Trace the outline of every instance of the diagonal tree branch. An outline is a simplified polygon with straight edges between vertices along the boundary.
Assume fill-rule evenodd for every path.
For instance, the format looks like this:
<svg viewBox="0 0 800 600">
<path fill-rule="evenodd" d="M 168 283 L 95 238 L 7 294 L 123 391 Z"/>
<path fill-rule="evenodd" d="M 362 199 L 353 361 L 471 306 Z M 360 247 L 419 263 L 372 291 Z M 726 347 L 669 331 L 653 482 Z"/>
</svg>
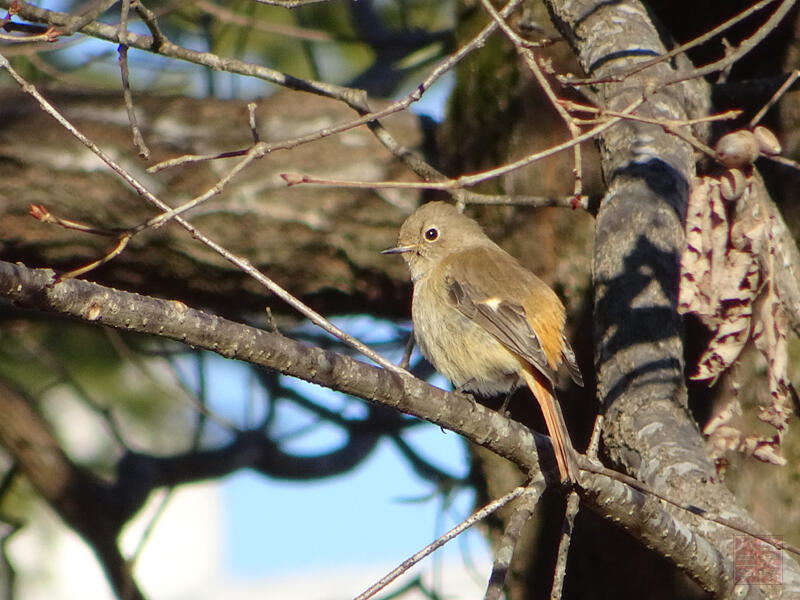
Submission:
<svg viewBox="0 0 800 600">
<path fill-rule="evenodd" d="M 676 310 L 679 274 L 679 257 L 684 245 L 683 228 L 689 184 L 694 173 L 694 159 L 690 145 L 653 125 L 629 121 L 603 134 L 600 145 L 608 189 L 597 213 L 594 255 L 595 293 L 595 353 L 598 372 L 598 393 L 606 415 L 603 438 L 611 459 L 657 490 L 699 506 L 716 505 L 718 510 L 757 527 L 725 487 L 713 484 L 716 473 L 706 457 L 700 430 L 688 411 L 684 371 L 682 322 Z M 547 3 L 555 22 L 573 46 L 589 78 L 612 82 L 597 85 L 595 90 L 610 111 L 627 105 L 637 93 L 649 97 L 638 111 L 642 116 L 683 119 L 707 113 L 708 91 L 701 82 L 663 87 L 658 84 L 674 80 L 676 68 L 662 61 L 619 83 L 613 83 L 614 76 L 666 51 L 644 5 L 636 0 L 610 4 L 593 0 L 552 0 Z M 718 573 L 718 593 L 729 595 L 735 584 L 732 571 L 733 535 L 719 529 L 703 532 L 726 559 L 727 567 Z M 798 565 L 787 558 L 783 566 L 797 582 Z M 686 107 L 696 107 L 698 114 L 686 114 Z M 616 29 L 618 36 L 607 35 Z"/>
<path fill-rule="evenodd" d="M 157 53 L 167 57 L 185 61 L 223 71 L 254 77 L 292 89 L 344 100 L 352 106 L 363 106 L 364 96 L 363 91 L 328 83 L 299 78 L 264 66 L 235 59 L 224 58 L 211 53 L 195 51 L 175 44 L 165 39 L 154 39 L 153 37 L 126 31 L 124 42 L 128 47 Z M 119 27 L 95 21 L 85 22 L 84 17 L 74 16 L 68 13 L 44 9 L 14 0 L 0 0 L 0 8 L 10 9 L 12 5 L 16 6 L 15 14 L 23 19 L 56 27 L 70 35 L 75 31 L 103 40 L 118 44 L 122 43 Z"/>
<path fill-rule="evenodd" d="M 129 568 L 116 543 L 116 539 L 127 517 L 120 511 L 107 485 L 76 465 L 68 458 L 29 401 L 16 391 L 0 381 L 0 442 L 14 459 L 20 471 L 24 473 L 45 500 L 50 504 L 66 523 L 82 536 L 94 551 L 119 598 L 126 600 L 138 600 L 144 598 L 133 578 Z"/>
<path fill-rule="evenodd" d="M 387 406 L 446 427 L 508 459 L 532 478 L 539 476 L 539 452 L 543 451 L 549 474 L 555 474 L 550 440 L 460 394 L 444 392 L 412 377 L 390 372 L 338 353 L 309 346 L 276 333 L 260 330 L 189 308 L 183 304 L 120 291 L 76 279 L 53 283 L 53 272 L 0 261 L 0 295 L 25 307 L 76 318 L 90 323 L 173 339 L 232 358 L 269 368 Z M 731 564 L 704 536 L 731 537 L 731 531 L 687 512 L 674 514 L 664 509 L 660 501 L 604 474 L 584 471 L 579 492 L 590 509 L 618 524 L 648 546 L 672 560 L 708 591 L 727 590 Z M 134 474 L 153 468 L 158 475 L 133 491 L 120 481 L 114 488 L 120 495 L 105 499 L 108 506 L 120 506 L 118 518 L 128 518 L 153 486 L 187 481 L 186 476 L 176 476 L 175 461 L 194 461 L 190 457 L 156 458 L 129 454 L 127 465 L 120 465 L 121 475 L 132 465 Z M 238 457 L 228 460 L 230 470 L 246 465 Z M 707 484 L 716 495 L 725 494 L 722 484 Z M 239 443 L 251 455 L 251 440 L 245 439 Z M 746 527 L 751 521 L 734 516 L 734 521 Z M 711 499 L 703 508 L 715 510 L 719 507 Z M 25 443 L 8 447 L 14 456 Z M 201 468 L 193 474 L 200 479 L 209 473 Z M 85 504 L 86 492 L 76 492 L 71 501 L 83 497 Z M 58 501 L 58 495 L 51 494 L 47 501 Z M 51 488 L 41 487 L 43 495 Z M 663 535 L 666 530 L 677 535 Z"/>
</svg>

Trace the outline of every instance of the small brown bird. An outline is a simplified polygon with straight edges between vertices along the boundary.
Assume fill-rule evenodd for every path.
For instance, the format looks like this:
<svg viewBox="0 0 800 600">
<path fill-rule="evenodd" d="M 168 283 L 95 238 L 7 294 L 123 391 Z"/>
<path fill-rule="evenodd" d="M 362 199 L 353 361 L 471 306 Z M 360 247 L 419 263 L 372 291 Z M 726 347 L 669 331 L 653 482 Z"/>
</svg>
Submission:
<svg viewBox="0 0 800 600">
<path fill-rule="evenodd" d="M 560 408 L 553 391 L 559 367 L 564 364 L 574 382 L 582 387 L 583 381 L 572 350 L 564 335 L 565 309 L 556 294 L 542 281 L 486 236 L 479 224 L 445 202 L 430 202 L 422 206 L 405 221 L 400 230 L 397 246 L 383 253 L 401 253 L 408 266 L 414 286 L 412 308 L 415 337 L 423 355 L 460 390 L 472 391 L 484 396 L 509 393 L 525 382 L 538 401 L 551 437 L 561 477 L 573 482 L 577 471 L 575 453 Z"/>
</svg>

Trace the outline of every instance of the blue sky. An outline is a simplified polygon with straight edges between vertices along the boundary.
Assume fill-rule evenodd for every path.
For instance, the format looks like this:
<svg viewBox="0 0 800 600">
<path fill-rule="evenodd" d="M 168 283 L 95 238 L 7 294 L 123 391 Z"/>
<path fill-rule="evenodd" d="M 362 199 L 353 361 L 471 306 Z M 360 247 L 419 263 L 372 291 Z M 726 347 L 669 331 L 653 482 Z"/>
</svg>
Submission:
<svg viewBox="0 0 800 600">
<path fill-rule="evenodd" d="M 411 472 L 404 459 L 390 443 L 384 441 L 365 462 L 352 472 L 328 480 L 302 483 L 273 480 L 245 470 L 222 480 L 224 569 L 239 577 L 261 577 L 270 573 L 307 572 L 343 564 L 401 562 L 473 511 L 471 493 L 461 492 L 446 509 L 432 485 L 422 481 Z M 238 423 L 255 422 L 260 403 L 251 401 L 255 393 L 247 366 L 213 356 L 208 359 L 211 409 Z M 454 434 L 429 424 L 409 430 L 406 439 L 415 449 L 449 472 L 462 476 L 468 467 L 464 442 Z M 423 96 L 422 100 L 412 105 L 412 111 L 441 121 L 445 102 L 453 86 L 453 75 L 448 74 Z M 339 443 L 338 432 L 320 428 L 291 441 L 296 449 L 318 450 Z M 298 386 L 329 406 L 357 415 L 360 402 L 297 382 Z M 347 329 L 370 344 L 388 336 L 388 328 L 351 320 Z M 485 556 L 486 546 L 480 535 L 474 531 L 445 550 L 452 555 L 465 545 L 476 555 Z M 115 53 L 113 45 L 90 41 L 77 45 L 73 50 L 84 59 L 87 53 Z M 297 428 L 303 417 L 288 410 L 279 424 L 289 432 Z M 155 69 L 138 72 L 134 80 L 134 94 L 152 77 L 160 77 Z M 133 66 L 153 66 L 153 58 L 137 52 L 130 53 Z M 261 81 L 252 85 L 263 93 Z M 59 9 L 59 3 L 49 3 L 49 7 Z M 116 69 L 114 59 L 109 69 Z M 141 27 L 131 24 L 132 31 Z M 183 370 L 191 374 L 191 366 Z"/>
<path fill-rule="evenodd" d="M 288 572 L 309 572 L 334 566 L 400 562 L 424 546 L 473 511 L 473 498 L 470 492 L 458 492 L 445 510 L 442 497 L 432 484 L 418 479 L 391 442 L 383 441 L 366 461 L 350 472 L 324 480 L 305 482 L 275 480 L 251 471 L 241 471 L 226 478 L 222 484 L 225 568 L 238 577 L 260 577 Z M 246 414 L 256 419 L 258 410 L 244 408 L 253 392 L 248 366 L 210 355 L 208 380 L 210 404 L 213 411 L 241 424 Z M 403 439 L 429 461 L 455 476 L 465 476 L 468 467 L 466 447 L 457 435 L 428 423 L 408 429 Z M 337 447 L 344 440 L 334 427 L 305 427 L 309 417 L 287 403 L 282 404 L 272 432 L 279 437 L 285 432 L 301 431 L 302 435 L 290 438 L 286 448 L 295 452 L 313 454 Z M 364 410 L 361 401 L 309 384 L 287 378 L 285 383 L 340 414 L 356 416 Z M 337 324 L 360 336 L 368 343 L 384 341 L 394 335 L 392 326 L 361 317 L 337 320 Z M 467 544 L 479 555 L 485 555 L 485 545 L 478 533 L 473 533 Z M 436 384 L 447 387 L 443 379 L 437 378 Z"/>
<path fill-rule="evenodd" d="M 335 566 L 399 562 L 423 547 L 452 525 L 452 518 L 442 523 L 440 498 L 411 474 L 389 444 L 384 442 L 365 464 L 347 475 L 312 483 L 300 483 L 270 480 L 250 472 L 244 472 L 228 477 L 223 486 L 223 499 L 226 512 L 223 527 L 226 537 L 227 569 L 240 576 L 261 576 L 289 571 L 308 572 Z M 446 437 L 437 427 L 435 432 L 422 434 L 455 461 L 464 451 L 455 442 L 434 439 Z M 454 511 L 465 516 L 469 513 L 471 494 L 462 493 Z"/>
</svg>

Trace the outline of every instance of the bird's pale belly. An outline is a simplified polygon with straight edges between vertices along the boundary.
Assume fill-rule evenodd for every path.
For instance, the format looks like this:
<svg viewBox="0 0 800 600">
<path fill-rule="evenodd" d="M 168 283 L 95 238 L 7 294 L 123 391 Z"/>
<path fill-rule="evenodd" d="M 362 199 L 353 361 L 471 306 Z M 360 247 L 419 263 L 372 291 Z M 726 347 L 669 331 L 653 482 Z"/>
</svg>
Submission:
<svg viewBox="0 0 800 600">
<path fill-rule="evenodd" d="M 442 375 L 446 376 L 457 389 L 475 392 L 483 396 L 492 396 L 507 392 L 519 386 L 520 363 L 517 357 L 491 335 L 450 305 L 446 305 L 443 310 L 436 311 L 436 315 L 426 314 L 429 309 L 424 303 L 417 302 L 415 288 L 415 301 L 412 305 L 412 316 L 414 323 L 416 340 L 422 353 Z"/>
</svg>

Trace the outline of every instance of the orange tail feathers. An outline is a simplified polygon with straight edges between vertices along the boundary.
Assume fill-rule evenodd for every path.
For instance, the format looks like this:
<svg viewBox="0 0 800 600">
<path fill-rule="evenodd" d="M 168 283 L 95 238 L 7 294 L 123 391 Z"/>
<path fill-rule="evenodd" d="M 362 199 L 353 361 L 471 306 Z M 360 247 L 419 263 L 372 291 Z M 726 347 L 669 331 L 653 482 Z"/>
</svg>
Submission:
<svg viewBox="0 0 800 600">
<path fill-rule="evenodd" d="M 553 446 L 559 472 L 562 478 L 572 483 L 576 482 L 577 473 L 576 452 L 573 447 L 563 416 L 561 409 L 550 384 L 540 375 L 523 368 L 521 374 L 540 406 Z"/>
</svg>

